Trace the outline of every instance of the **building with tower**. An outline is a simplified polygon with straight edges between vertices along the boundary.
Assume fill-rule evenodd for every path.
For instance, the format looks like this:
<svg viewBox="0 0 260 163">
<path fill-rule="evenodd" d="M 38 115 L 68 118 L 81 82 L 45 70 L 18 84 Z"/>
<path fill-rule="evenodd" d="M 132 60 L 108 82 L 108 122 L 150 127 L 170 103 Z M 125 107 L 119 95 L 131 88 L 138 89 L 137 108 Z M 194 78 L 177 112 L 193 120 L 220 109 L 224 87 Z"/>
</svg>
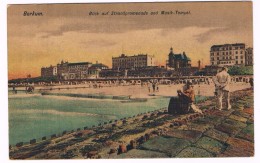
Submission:
<svg viewBox="0 0 260 163">
<path fill-rule="evenodd" d="M 189 57 L 187 56 L 185 52 L 181 53 L 178 54 L 173 52 L 173 48 L 171 46 L 170 51 L 170 52 L 168 56 L 168 60 L 167 67 L 171 68 L 175 68 L 173 69 L 178 70 L 180 68 L 184 68 L 191 67 L 191 61 Z"/>
</svg>

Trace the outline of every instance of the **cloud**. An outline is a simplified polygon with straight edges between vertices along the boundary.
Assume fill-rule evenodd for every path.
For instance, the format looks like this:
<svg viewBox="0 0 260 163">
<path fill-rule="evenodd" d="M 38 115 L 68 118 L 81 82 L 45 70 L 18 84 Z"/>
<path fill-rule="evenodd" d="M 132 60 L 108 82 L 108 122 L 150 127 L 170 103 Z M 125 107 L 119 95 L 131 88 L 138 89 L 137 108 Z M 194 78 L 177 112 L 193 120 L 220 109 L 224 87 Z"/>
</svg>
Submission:
<svg viewBox="0 0 260 163">
<path fill-rule="evenodd" d="M 222 28 L 224 27 L 219 27 L 217 28 L 209 29 L 208 31 L 198 34 L 194 36 L 197 41 L 201 43 L 203 43 L 211 39 L 218 34 L 222 34 L 224 33 L 232 30 L 232 28 L 228 27 Z"/>
<path fill-rule="evenodd" d="M 86 41 L 82 42 L 81 43 L 81 44 L 86 46 L 88 47 L 92 46 L 101 47 L 109 47 L 117 44 L 116 42 L 112 41 L 104 40 L 101 39 L 97 40 L 89 40 L 85 42 Z"/>
<path fill-rule="evenodd" d="M 22 37 L 26 37 L 26 35 L 21 35 L 21 33 L 25 33 L 34 38 L 38 33 L 42 33 L 41 38 L 46 38 L 62 36 L 67 32 L 100 33 L 123 33 L 138 30 L 161 29 L 166 29 L 163 35 L 167 35 L 167 29 L 172 30 L 172 29 L 176 30 L 187 27 L 224 28 L 232 27 L 234 31 L 240 26 L 244 26 L 250 30 L 252 22 L 250 8 L 250 3 L 215 3 L 211 2 L 211 3 L 142 3 L 108 4 L 78 4 L 28 5 L 12 5 L 8 10 L 8 28 L 12 27 L 15 29 L 10 32 L 12 37 L 16 35 Z M 153 16 L 149 15 L 145 16 L 100 16 L 90 16 L 89 11 L 99 11 L 100 13 L 103 11 L 150 11 L 174 11 L 176 10 L 185 11 L 191 11 L 191 14 L 186 16 L 170 15 L 159 15 Z M 36 10 L 44 12 L 46 16 L 39 18 L 35 18 L 25 17 L 20 14 L 27 10 L 29 11 Z M 202 41 L 208 36 L 198 36 L 199 40 Z"/>
</svg>

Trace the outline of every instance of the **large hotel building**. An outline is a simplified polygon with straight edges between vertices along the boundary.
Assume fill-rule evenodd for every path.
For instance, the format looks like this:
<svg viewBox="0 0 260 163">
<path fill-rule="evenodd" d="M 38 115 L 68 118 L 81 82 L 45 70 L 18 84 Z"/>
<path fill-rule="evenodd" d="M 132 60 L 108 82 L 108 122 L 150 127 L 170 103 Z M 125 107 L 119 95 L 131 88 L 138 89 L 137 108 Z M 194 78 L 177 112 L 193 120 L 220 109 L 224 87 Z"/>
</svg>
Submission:
<svg viewBox="0 0 260 163">
<path fill-rule="evenodd" d="M 247 48 L 246 50 L 246 47 L 244 43 L 237 43 L 235 44 L 231 44 L 217 45 L 213 45 L 210 50 L 210 59 L 211 65 L 220 65 L 224 66 L 241 65 L 253 65 L 252 59 L 253 61 L 253 55 L 252 48 Z M 249 52 L 248 50 L 250 49 L 251 51 Z M 250 61 L 247 60 L 250 59 Z"/>
<path fill-rule="evenodd" d="M 57 66 L 43 67 L 41 69 L 41 77 L 49 77 L 56 76 L 59 78 L 57 79 L 67 80 L 80 79 L 95 78 L 99 77 L 99 73 L 101 70 L 108 69 L 108 66 L 104 65 L 105 64 L 99 63 L 93 64 L 89 62 L 82 62 L 72 63 L 61 61 L 61 63 L 58 63 Z"/>
<path fill-rule="evenodd" d="M 139 68 L 144 67 L 155 66 L 155 61 L 154 56 L 149 55 L 145 54 L 140 54 L 132 56 L 126 56 L 125 54 L 121 54 L 121 56 L 117 57 L 113 57 L 112 60 L 112 69 L 124 69 Z"/>
<path fill-rule="evenodd" d="M 211 65 L 223 65 L 228 66 L 245 64 L 245 44 L 241 43 L 236 43 L 238 44 L 231 44 L 217 45 L 213 45 L 211 48 L 210 53 L 210 57 Z"/>
</svg>

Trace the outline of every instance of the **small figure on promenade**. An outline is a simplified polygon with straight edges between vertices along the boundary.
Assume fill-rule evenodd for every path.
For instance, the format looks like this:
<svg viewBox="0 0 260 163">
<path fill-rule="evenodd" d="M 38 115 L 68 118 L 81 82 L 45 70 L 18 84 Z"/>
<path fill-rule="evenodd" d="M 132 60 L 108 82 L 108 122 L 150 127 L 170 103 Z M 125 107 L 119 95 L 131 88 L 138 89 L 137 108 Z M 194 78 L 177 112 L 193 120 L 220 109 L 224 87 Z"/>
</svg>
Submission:
<svg viewBox="0 0 260 163">
<path fill-rule="evenodd" d="M 220 72 L 219 71 L 215 77 L 213 77 L 213 81 L 215 85 L 215 90 L 217 98 L 217 108 L 220 110 L 222 110 L 222 103 L 223 97 L 224 97 L 227 107 L 228 110 L 231 109 L 230 100 L 230 90 L 229 85 L 231 81 L 230 75 L 226 72 L 229 70 L 225 67 L 223 67 Z"/>
</svg>

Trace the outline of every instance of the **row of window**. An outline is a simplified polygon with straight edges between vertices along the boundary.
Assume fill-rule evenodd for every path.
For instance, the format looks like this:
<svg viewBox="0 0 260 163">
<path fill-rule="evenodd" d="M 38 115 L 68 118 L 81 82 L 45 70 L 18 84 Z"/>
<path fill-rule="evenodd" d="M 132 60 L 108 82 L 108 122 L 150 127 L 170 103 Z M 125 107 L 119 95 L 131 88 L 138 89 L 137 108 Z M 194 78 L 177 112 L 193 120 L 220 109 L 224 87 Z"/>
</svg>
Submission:
<svg viewBox="0 0 260 163">
<path fill-rule="evenodd" d="M 234 62 L 231 61 L 221 61 L 223 62 L 218 61 L 217 64 L 232 64 Z M 242 62 L 241 60 L 240 64 L 244 64 L 243 60 Z M 235 61 L 236 64 L 239 64 L 239 62 L 237 61 Z M 212 62 L 211 61 L 212 65 L 216 64 L 213 62 Z M 252 63 L 252 62 L 251 61 L 251 63 Z"/>
<path fill-rule="evenodd" d="M 147 58 L 133 58 L 121 59 L 117 58 L 116 60 L 114 57 L 113 62 L 117 62 L 128 61 L 132 61 L 143 60 L 147 60 Z"/>
<path fill-rule="evenodd" d="M 148 61 L 122 61 L 118 62 L 112 62 L 113 65 L 114 63 L 117 64 L 125 64 L 130 63 L 128 64 L 137 63 L 146 63 Z"/>
<path fill-rule="evenodd" d="M 144 61 L 140 62 L 122 62 L 116 63 L 118 62 L 114 62 L 111 64 L 117 64 L 120 65 L 118 64 L 123 65 L 121 64 L 127 65 L 140 64 L 147 64 L 147 62 L 142 62 Z"/>
<path fill-rule="evenodd" d="M 230 54 L 231 56 L 232 52 L 233 51 L 228 51 L 230 52 L 222 52 L 222 55 L 226 55 Z M 245 51 L 240 51 L 240 53 L 241 54 L 245 53 L 243 52 Z M 235 54 L 238 54 L 239 52 L 237 51 L 235 51 Z M 218 55 L 221 53 L 219 52 L 215 53 Z M 211 56 L 214 56 L 214 53 L 211 53 Z"/>
<path fill-rule="evenodd" d="M 221 64 L 230 64 L 234 62 L 231 61 L 225 61 L 221 62 Z"/>
<path fill-rule="evenodd" d="M 141 67 L 148 66 L 147 64 L 136 64 L 132 65 L 124 64 L 114 64 L 113 67 L 132 67 L 137 65 L 138 66 L 143 66 Z"/>
<path fill-rule="evenodd" d="M 233 47 L 229 46 L 231 47 L 224 47 L 216 48 L 212 48 L 212 51 L 217 51 L 226 50 L 230 50 L 235 49 L 236 50 L 240 49 L 244 49 L 244 46 L 237 46 Z"/>
<path fill-rule="evenodd" d="M 251 61 L 246 62 L 247 65 L 253 65 L 253 62 Z"/>
<path fill-rule="evenodd" d="M 89 66 L 87 65 L 76 65 L 72 66 L 69 66 L 69 68 L 82 68 L 80 67 L 84 68 Z"/>
<path fill-rule="evenodd" d="M 231 56 L 229 57 L 225 56 L 227 57 L 222 57 L 223 60 L 224 59 L 233 59 L 233 57 Z M 220 60 L 221 58 L 221 57 L 217 57 L 216 60 Z M 244 59 L 244 57 L 242 56 L 240 56 L 240 59 Z M 211 57 L 211 60 L 214 61 L 214 57 Z M 235 59 L 238 59 L 238 56 L 235 56 Z"/>
</svg>

